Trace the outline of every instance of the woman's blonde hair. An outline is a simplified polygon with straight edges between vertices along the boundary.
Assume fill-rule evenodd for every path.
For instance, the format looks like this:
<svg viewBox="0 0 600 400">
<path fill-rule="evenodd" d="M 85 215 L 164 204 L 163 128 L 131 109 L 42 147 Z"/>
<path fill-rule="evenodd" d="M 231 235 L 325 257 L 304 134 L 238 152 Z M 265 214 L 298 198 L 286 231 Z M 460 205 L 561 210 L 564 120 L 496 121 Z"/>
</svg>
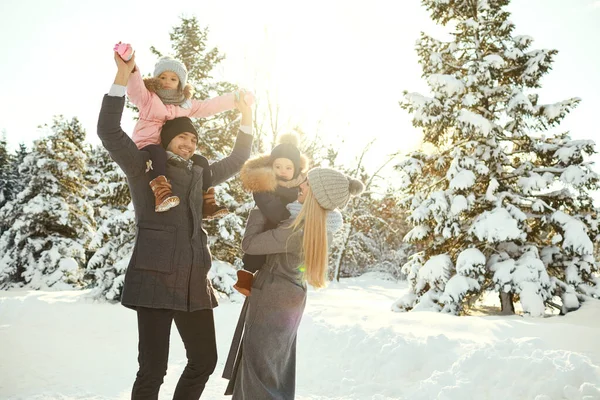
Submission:
<svg viewBox="0 0 600 400">
<path fill-rule="evenodd" d="M 307 187 L 305 200 L 302 208 L 292 227 L 295 231 L 302 227 L 304 231 L 303 238 L 304 265 L 305 267 L 304 272 L 307 282 L 315 288 L 321 288 L 326 286 L 328 265 L 328 244 L 326 220 L 327 218 L 327 211 L 320 206 L 309 187 Z"/>
</svg>

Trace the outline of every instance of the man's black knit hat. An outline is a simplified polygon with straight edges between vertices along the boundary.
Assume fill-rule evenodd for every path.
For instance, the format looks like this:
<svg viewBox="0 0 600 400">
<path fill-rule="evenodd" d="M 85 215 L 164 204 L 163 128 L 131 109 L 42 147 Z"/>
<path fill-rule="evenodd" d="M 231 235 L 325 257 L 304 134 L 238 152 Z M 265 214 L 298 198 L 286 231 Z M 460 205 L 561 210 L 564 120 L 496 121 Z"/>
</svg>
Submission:
<svg viewBox="0 0 600 400">
<path fill-rule="evenodd" d="M 190 118 L 186 117 L 179 117 L 172 120 L 168 120 L 163 126 L 161 132 L 161 142 L 162 146 L 166 149 L 173 138 L 182 133 L 186 132 L 195 135 L 197 140 L 199 140 L 198 134 Z"/>
</svg>

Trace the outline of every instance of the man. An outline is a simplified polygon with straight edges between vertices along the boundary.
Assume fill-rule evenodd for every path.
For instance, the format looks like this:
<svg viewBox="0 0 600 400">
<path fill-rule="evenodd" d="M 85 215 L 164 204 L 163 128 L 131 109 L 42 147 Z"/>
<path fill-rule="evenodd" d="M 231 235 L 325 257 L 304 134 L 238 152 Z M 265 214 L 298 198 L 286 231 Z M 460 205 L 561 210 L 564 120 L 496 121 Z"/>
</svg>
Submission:
<svg viewBox="0 0 600 400">
<path fill-rule="evenodd" d="M 139 369 L 132 391 L 132 399 L 156 399 L 167 369 L 170 332 L 173 319 L 185 346 L 188 362 L 175 390 L 174 399 L 199 399 L 210 375 L 215 369 L 217 358 L 213 310 L 218 305 L 207 274 L 211 266 L 211 256 L 208 248 L 206 231 L 202 228 L 202 186 L 203 167 L 195 163 L 193 155 L 199 137 L 189 118 L 180 118 L 167 122 L 161 132 L 162 143 L 169 156 L 167 174 L 173 193 L 180 197 L 180 205 L 164 213 L 155 212 L 154 197 L 149 185 L 148 169 L 151 165 L 148 153 L 139 150 L 121 128 L 125 89 L 130 75 L 135 66 L 135 57 L 126 63 L 115 53 L 118 70 L 109 94 L 104 97 L 98 123 L 98 134 L 104 146 L 126 175 L 134 206 L 138 230 L 133 254 L 126 273 L 121 303 L 137 311 L 139 340 L 138 355 Z M 251 130 L 252 120 L 251 108 L 241 99 L 237 105 L 242 114 L 241 124 L 234 147 L 230 155 L 208 166 L 215 186 L 236 174 L 250 155 L 252 140 Z"/>
</svg>

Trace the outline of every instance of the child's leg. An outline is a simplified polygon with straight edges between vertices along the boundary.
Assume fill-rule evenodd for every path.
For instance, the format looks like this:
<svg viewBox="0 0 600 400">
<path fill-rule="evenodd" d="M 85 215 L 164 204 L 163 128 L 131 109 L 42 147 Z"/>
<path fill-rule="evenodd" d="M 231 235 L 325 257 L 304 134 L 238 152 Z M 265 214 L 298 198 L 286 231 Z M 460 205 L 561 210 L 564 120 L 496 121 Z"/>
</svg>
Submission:
<svg viewBox="0 0 600 400">
<path fill-rule="evenodd" d="M 155 212 L 162 212 L 179 205 L 179 198 L 172 193 L 170 184 L 166 178 L 166 174 L 167 154 L 161 145 L 150 145 L 140 149 L 149 153 L 151 163 L 149 164 L 147 173 L 149 174 L 150 179 L 149 183 L 155 197 Z"/>
<path fill-rule="evenodd" d="M 254 273 L 262 267 L 266 261 L 266 255 L 254 255 L 244 254 L 242 259 L 243 263 L 243 269 L 252 273 Z"/>
<path fill-rule="evenodd" d="M 202 186 L 204 194 L 203 199 L 203 219 L 209 220 L 223 216 L 230 212 L 224 207 L 217 205 L 214 193 L 214 189 L 212 186 L 212 174 L 208 160 L 204 157 L 195 153 L 192 157 L 192 159 L 195 165 L 200 165 L 203 169 L 203 184 Z"/>
<path fill-rule="evenodd" d="M 148 168 L 148 173 L 151 180 L 152 180 L 160 176 L 166 176 L 167 153 L 161 145 L 149 145 L 141 149 L 143 151 L 147 151 L 150 155 L 151 164 Z"/>
</svg>

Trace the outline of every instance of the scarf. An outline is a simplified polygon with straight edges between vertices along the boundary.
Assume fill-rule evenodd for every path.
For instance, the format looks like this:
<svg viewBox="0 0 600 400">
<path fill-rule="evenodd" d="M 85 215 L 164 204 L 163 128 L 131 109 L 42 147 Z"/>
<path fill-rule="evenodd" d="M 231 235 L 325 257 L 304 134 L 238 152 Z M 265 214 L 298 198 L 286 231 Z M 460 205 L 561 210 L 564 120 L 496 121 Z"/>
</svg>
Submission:
<svg viewBox="0 0 600 400">
<path fill-rule="evenodd" d="M 165 105 L 170 104 L 180 106 L 187 102 L 187 100 L 184 95 L 183 91 L 176 89 L 156 89 L 156 93 L 161 100 Z"/>
<path fill-rule="evenodd" d="M 343 225 L 343 220 L 341 212 L 337 209 L 333 210 L 327 212 L 327 220 L 326 218 L 327 231 L 332 234 L 338 231 Z M 296 201 L 297 202 L 289 203 L 286 207 L 291 214 L 291 218 L 296 218 L 298 215 L 303 205 Z"/>
<path fill-rule="evenodd" d="M 188 169 L 191 170 L 194 164 L 192 159 L 187 160 L 180 156 L 170 151 L 166 151 L 167 155 L 167 162 L 173 165 L 180 166 Z"/>
</svg>

